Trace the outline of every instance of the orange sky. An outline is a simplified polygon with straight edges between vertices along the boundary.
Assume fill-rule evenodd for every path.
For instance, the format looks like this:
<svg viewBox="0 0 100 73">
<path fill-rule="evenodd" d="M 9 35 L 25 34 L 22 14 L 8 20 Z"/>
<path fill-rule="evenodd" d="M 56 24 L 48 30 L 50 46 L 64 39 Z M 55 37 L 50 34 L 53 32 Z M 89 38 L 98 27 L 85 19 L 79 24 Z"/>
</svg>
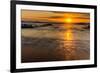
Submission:
<svg viewBox="0 0 100 73">
<path fill-rule="evenodd" d="M 89 13 L 85 13 L 71 12 L 62 12 L 48 11 L 42 11 L 28 10 L 22 10 L 21 13 L 21 20 L 24 21 L 41 21 L 46 22 L 44 21 L 49 22 L 56 22 L 67 23 L 71 22 L 69 23 L 89 23 L 90 21 L 90 17 Z"/>
</svg>

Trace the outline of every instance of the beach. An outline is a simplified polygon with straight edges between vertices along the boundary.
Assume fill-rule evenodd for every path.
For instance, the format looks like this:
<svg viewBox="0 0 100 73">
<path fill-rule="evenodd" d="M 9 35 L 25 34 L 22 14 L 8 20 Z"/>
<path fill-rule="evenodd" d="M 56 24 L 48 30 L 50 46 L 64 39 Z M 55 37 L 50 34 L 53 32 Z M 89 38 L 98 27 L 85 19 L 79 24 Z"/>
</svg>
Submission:
<svg viewBox="0 0 100 73">
<path fill-rule="evenodd" d="M 82 60 L 86 60 L 90 59 L 90 35 L 89 37 L 90 33 L 89 30 L 74 30 L 70 29 L 66 30 L 51 30 L 35 29 L 22 29 L 21 34 L 21 39 L 22 37 L 21 43 L 22 47 L 21 45 L 21 61 L 22 63 L 33 62 L 39 62 L 56 61 L 61 61 Z"/>
</svg>

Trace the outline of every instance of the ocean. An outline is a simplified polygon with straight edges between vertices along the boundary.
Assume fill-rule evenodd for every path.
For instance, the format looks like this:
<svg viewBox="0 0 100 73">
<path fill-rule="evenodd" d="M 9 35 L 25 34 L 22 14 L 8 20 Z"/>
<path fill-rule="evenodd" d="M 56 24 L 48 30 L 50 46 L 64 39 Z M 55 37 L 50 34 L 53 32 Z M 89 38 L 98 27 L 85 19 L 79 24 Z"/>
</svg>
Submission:
<svg viewBox="0 0 100 73">
<path fill-rule="evenodd" d="M 21 35 L 21 61 L 22 63 L 33 62 L 37 62 L 54 61 L 62 61 L 79 60 L 85 60 L 90 59 L 90 33 L 89 29 L 71 29 L 71 28 L 66 30 L 56 29 L 40 29 L 26 28 L 22 28 Z"/>
</svg>

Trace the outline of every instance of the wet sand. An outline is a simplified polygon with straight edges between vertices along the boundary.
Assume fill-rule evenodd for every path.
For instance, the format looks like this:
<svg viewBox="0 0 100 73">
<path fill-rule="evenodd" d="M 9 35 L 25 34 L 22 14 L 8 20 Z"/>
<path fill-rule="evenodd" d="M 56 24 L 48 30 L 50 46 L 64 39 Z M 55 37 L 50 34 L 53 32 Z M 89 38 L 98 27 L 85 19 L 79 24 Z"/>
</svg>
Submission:
<svg viewBox="0 0 100 73">
<path fill-rule="evenodd" d="M 86 60 L 90 58 L 90 47 L 89 42 L 90 44 L 89 40 L 86 40 L 82 39 L 84 40 L 68 39 L 63 39 L 43 37 L 39 38 L 41 37 L 28 37 L 22 36 L 22 43 L 21 56 L 22 58 L 21 59 L 22 63 L 33 62 L 43 62 L 47 61 L 45 62 L 50 61 L 60 61 L 75 60 Z M 87 35 L 82 35 L 85 36 Z"/>
</svg>

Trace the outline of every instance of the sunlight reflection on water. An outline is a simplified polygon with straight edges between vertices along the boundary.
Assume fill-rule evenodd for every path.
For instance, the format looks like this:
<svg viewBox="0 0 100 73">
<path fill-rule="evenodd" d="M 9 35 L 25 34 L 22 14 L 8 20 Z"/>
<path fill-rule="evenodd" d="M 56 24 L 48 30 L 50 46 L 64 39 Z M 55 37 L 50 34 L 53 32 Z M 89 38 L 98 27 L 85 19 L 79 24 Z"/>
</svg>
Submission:
<svg viewBox="0 0 100 73">
<path fill-rule="evenodd" d="M 27 29 L 23 29 L 22 32 L 22 62 L 34 62 L 49 61 L 53 61 L 68 60 L 74 60 L 89 59 L 89 33 L 88 29 L 87 31 L 81 31 L 73 30 L 69 28 L 67 29 L 69 30 L 63 31 L 56 31 L 44 30 L 40 31 L 40 30 Z M 31 42 L 29 43 L 26 42 Z"/>
</svg>

